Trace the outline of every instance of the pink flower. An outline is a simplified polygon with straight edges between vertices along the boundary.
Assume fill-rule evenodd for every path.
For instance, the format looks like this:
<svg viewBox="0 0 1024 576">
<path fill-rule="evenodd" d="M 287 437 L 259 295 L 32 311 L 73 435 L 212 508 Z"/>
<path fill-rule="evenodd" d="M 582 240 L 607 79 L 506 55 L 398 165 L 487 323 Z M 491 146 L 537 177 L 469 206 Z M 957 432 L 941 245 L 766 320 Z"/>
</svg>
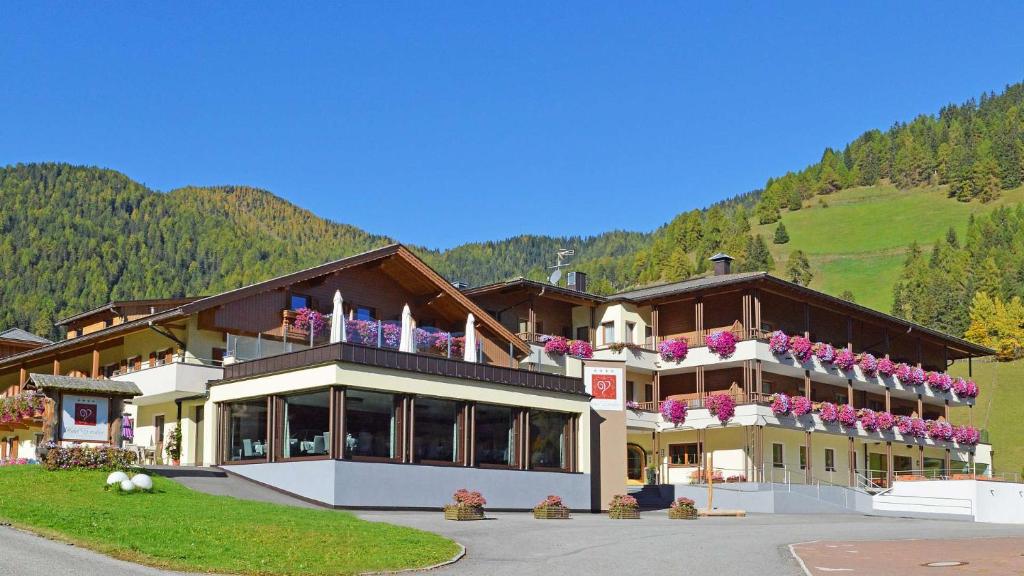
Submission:
<svg viewBox="0 0 1024 576">
<path fill-rule="evenodd" d="M 569 344 L 566 338 L 560 336 L 556 336 L 547 340 L 544 345 L 544 349 L 547 354 L 561 356 L 569 352 Z"/>
<path fill-rule="evenodd" d="M 827 423 L 833 423 L 838 421 L 839 412 L 837 406 L 830 402 L 822 402 L 819 408 L 821 420 Z"/>
<path fill-rule="evenodd" d="M 735 415 L 735 403 L 731 396 L 724 394 L 712 394 L 706 398 L 705 405 L 709 410 L 711 414 L 716 415 L 722 424 L 724 424 Z"/>
<path fill-rule="evenodd" d="M 860 410 L 858 416 L 861 425 L 864 430 L 868 432 L 872 432 L 878 429 L 878 414 L 872 410 L 864 408 Z"/>
<path fill-rule="evenodd" d="M 801 336 L 794 336 L 789 338 L 789 351 L 792 353 L 793 357 L 802 363 L 810 359 L 813 352 L 812 350 L 813 346 L 809 339 Z"/>
<path fill-rule="evenodd" d="M 813 352 L 823 364 L 831 364 L 834 362 L 836 354 L 836 350 L 831 344 L 819 342 L 813 345 Z"/>
<path fill-rule="evenodd" d="M 927 436 L 935 440 L 939 440 L 948 441 L 953 439 L 954 435 L 954 429 L 948 422 L 928 420 L 926 423 Z"/>
<path fill-rule="evenodd" d="M 931 389 L 938 391 L 947 391 L 951 389 L 953 384 L 953 378 L 946 373 L 930 371 L 926 374 L 926 382 Z"/>
<path fill-rule="evenodd" d="M 790 399 L 785 393 L 777 393 L 772 396 L 771 408 L 774 414 L 779 415 L 785 415 L 789 413 L 791 409 Z"/>
<path fill-rule="evenodd" d="M 779 355 L 784 354 L 788 351 L 789 343 L 789 338 L 782 330 L 777 330 L 772 332 L 769 338 L 769 349 L 775 354 Z"/>
<path fill-rule="evenodd" d="M 847 427 L 855 426 L 857 421 L 857 413 L 851 404 L 846 404 L 838 408 L 838 420 L 842 426 Z"/>
<path fill-rule="evenodd" d="M 568 353 L 572 356 L 585 359 L 593 358 L 593 349 L 590 343 L 584 340 L 570 340 L 568 347 Z"/>
<path fill-rule="evenodd" d="M 892 429 L 895 423 L 895 418 L 890 412 L 878 412 L 875 417 L 876 425 L 879 430 L 888 431 Z"/>
<path fill-rule="evenodd" d="M 877 367 L 877 371 L 881 374 L 885 376 L 891 376 L 895 373 L 896 369 L 896 364 L 891 360 L 887 356 L 878 361 Z"/>
<path fill-rule="evenodd" d="M 686 341 L 682 339 L 669 339 L 659 343 L 659 353 L 664 361 L 671 361 L 680 362 L 685 359 L 688 353 L 688 345 Z"/>
<path fill-rule="evenodd" d="M 688 406 L 686 402 L 673 399 L 668 399 L 662 403 L 661 409 L 661 413 L 664 419 L 671 422 L 677 427 L 685 422 L 688 411 Z"/>
<path fill-rule="evenodd" d="M 795 396 L 790 399 L 790 408 L 793 415 L 798 417 L 811 412 L 812 408 L 812 403 L 810 399 L 805 396 Z"/>
<path fill-rule="evenodd" d="M 860 354 L 857 361 L 859 366 L 866 377 L 874 377 L 878 371 L 878 363 L 875 356 L 865 351 L 864 353 Z"/>
<path fill-rule="evenodd" d="M 920 368 L 911 366 L 905 363 L 901 363 L 897 365 L 895 374 L 897 379 L 904 385 L 922 385 L 925 381 L 925 372 Z"/>
<path fill-rule="evenodd" d="M 852 369 L 856 361 L 853 353 L 849 349 L 845 348 L 837 352 L 833 364 L 842 371 L 848 371 Z"/>
<path fill-rule="evenodd" d="M 723 330 L 714 332 L 707 335 L 706 340 L 707 345 L 710 350 L 718 355 L 722 358 L 726 358 L 730 356 L 735 352 L 736 346 L 736 339 L 732 332 Z"/>
<path fill-rule="evenodd" d="M 957 426 L 953 427 L 953 439 L 960 444 L 972 445 L 977 444 L 980 440 L 980 433 L 975 427 L 963 425 L 965 426 Z"/>
</svg>

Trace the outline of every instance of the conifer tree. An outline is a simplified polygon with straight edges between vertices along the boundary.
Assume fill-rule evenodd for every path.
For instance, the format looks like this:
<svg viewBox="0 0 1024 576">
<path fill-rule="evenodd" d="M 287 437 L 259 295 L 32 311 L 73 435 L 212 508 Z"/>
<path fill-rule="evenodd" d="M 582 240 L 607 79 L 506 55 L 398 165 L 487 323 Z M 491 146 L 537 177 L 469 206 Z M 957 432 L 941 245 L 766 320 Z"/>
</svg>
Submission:
<svg viewBox="0 0 1024 576">
<path fill-rule="evenodd" d="M 783 222 L 780 221 L 774 232 L 773 243 L 778 244 L 785 244 L 789 242 L 790 238 L 786 229 Z"/>
</svg>

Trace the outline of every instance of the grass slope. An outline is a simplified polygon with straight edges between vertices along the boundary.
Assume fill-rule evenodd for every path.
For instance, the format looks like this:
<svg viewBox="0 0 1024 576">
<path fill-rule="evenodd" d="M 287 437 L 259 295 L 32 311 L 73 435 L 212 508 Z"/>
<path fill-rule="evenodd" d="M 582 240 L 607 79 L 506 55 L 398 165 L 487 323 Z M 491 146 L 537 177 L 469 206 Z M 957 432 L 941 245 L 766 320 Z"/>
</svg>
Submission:
<svg viewBox="0 0 1024 576">
<path fill-rule="evenodd" d="M 1004 192 L 1000 199 L 988 204 L 959 202 L 948 197 L 945 186 L 902 190 L 886 185 L 845 190 L 809 201 L 802 210 L 783 213 L 782 218 L 791 240 L 785 245 L 771 244 L 777 224 L 753 225 L 754 232 L 765 236 L 777 264 L 776 274 L 781 274 L 791 250 L 801 249 L 808 255 L 815 276 L 810 286 L 837 296 L 848 289 L 853 292 L 858 303 L 883 311 L 889 311 L 892 303 L 892 288 L 898 277 L 908 249 L 913 242 L 928 246 L 943 238 L 951 226 L 961 235 L 965 232 L 970 215 L 991 211 L 996 206 L 1024 202 L 1024 187 Z M 819 198 L 827 203 L 827 207 L 818 203 Z"/>
<path fill-rule="evenodd" d="M 981 391 L 974 412 L 974 425 L 989 431 L 989 438 L 994 450 L 994 471 L 1020 473 L 1024 470 L 1024 440 L 1020 422 L 1024 405 L 1024 360 L 1005 363 L 990 361 L 974 361 L 973 366 L 973 378 L 979 385 Z M 966 407 L 953 410 L 952 419 L 958 423 L 967 423 L 968 413 Z M 956 375 L 967 376 L 967 363 L 958 361 L 950 371 Z"/>
<path fill-rule="evenodd" d="M 442 537 L 422 531 L 380 523 L 367 522 L 345 512 L 298 508 L 197 493 L 170 480 L 155 477 L 155 493 L 123 495 L 102 490 L 107 473 L 92 471 L 48 472 L 37 466 L 0 467 L 0 516 L 15 525 L 127 560 L 163 568 L 190 571 L 270 575 L 310 575 L 347 574 L 427 566 L 450 559 L 457 551 L 457 545 Z"/>
</svg>

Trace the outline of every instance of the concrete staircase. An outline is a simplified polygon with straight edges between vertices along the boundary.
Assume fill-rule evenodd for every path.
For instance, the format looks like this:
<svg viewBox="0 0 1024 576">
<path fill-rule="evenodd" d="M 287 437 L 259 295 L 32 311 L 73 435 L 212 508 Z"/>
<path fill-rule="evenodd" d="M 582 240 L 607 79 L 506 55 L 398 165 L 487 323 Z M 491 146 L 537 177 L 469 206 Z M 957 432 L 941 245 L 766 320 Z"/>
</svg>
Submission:
<svg viewBox="0 0 1024 576">
<path fill-rule="evenodd" d="M 670 485 L 644 485 L 642 486 L 632 485 L 627 487 L 627 493 L 635 497 L 641 510 L 660 510 L 668 508 L 671 504 L 675 496 L 674 486 Z"/>
</svg>

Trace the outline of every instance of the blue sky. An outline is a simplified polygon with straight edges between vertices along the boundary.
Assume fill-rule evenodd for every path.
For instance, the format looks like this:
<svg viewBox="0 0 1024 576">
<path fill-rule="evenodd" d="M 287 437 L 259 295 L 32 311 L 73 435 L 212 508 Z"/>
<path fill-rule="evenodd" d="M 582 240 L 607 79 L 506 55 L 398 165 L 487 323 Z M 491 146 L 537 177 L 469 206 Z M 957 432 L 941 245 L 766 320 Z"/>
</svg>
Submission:
<svg viewBox="0 0 1024 576">
<path fill-rule="evenodd" d="M 679 212 L 761 186 L 768 177 L 815 162 L 826 146 L 840 146 L 860 134 L 1024 79 L 1024 3 L 715 3 L 714 7 L 680 3 L 424 2 L 268 3 L 7 3 L 0 17 L 0 164 L 58 160 L 113 168 L 160 191 L 186 185 L 246 184 L 265 188 L 323 216 L 412 243 L 441 247 L 520 234 L 587 235 L 615 228 L 651 230 Z"/>
</svg>

